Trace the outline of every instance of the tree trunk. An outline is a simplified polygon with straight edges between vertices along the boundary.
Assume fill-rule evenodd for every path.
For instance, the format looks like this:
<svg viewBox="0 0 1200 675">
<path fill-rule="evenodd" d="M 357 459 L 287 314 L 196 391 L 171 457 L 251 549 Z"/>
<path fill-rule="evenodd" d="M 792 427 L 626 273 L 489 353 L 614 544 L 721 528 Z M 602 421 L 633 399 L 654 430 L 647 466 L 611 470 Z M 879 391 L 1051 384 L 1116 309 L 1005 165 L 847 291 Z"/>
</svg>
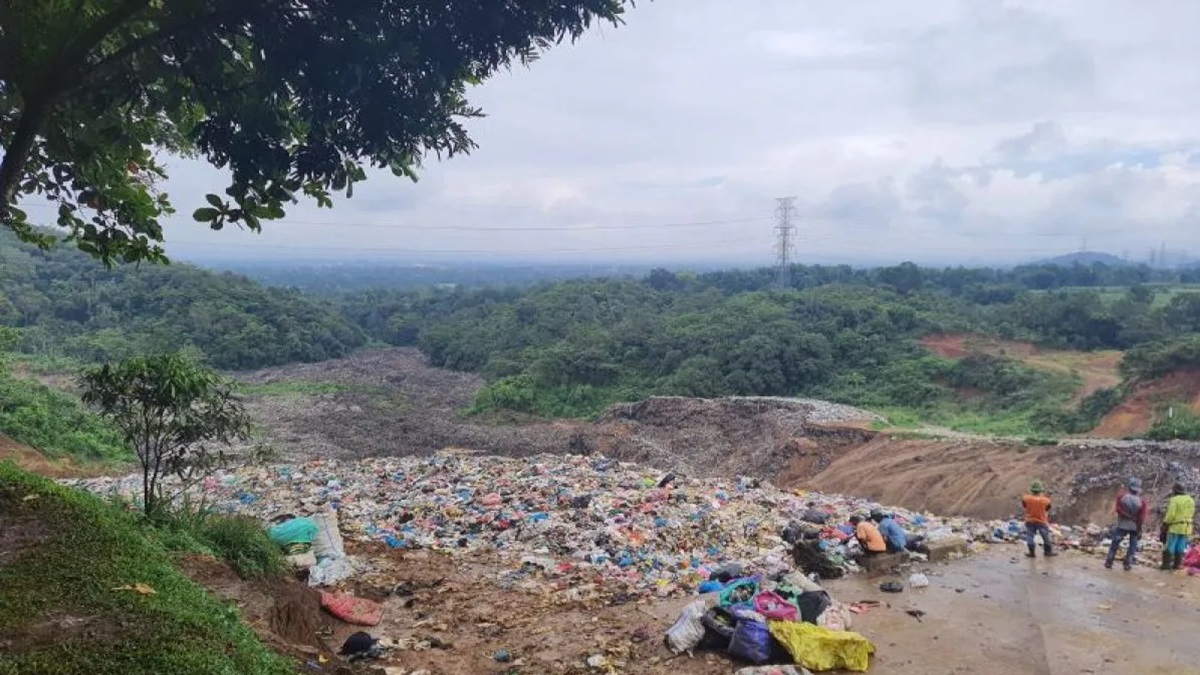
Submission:
<svg viewBox="0 0 1200 675">
<path fill-rule="evenodd" d="M 28 100 L 19 120 L 11 142 L 5 150 L 3 161 L 0 165 L 0 219 L 7 220 L 9 207 L 15 202 L 15 197 L 25 165 L 34 146 L 35 141 L 49 108 L 46 99 L 38 97 Z"/>
</svg>

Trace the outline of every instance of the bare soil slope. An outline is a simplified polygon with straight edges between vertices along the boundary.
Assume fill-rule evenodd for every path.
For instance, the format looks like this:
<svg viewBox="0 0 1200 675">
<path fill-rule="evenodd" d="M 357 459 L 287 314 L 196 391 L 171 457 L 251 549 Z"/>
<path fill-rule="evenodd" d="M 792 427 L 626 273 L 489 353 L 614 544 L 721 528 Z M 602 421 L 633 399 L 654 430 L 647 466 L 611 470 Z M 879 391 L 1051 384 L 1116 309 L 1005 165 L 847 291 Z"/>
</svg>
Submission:
<svg viewBox="0 0 1200 675">
<path fill-rule="evenodd" d="M 1056 503 L 1058 520 L 1069 523 L 1107 523 L 1111 518 L 1113 497 L 1117 488 L 1131 476 L 1141 477 L 1154 504 L 1164 498 L 1175 480 L 1181 480 L 1193 489 L 1200 488 L 1200 444 L 1083 440 L 1056 446 L 1029 446 L 1019 442 L 978 439 L 906 439 L 880 433 L 868 442 L 838 452 L 828 466 L 795 483 L 825 491 L 865 496 L 886 504 L 896 504 L 946 515 L 960 515 L 988 519 L 1012 517 L 1018 510 L 1017 501 L 1035 478 L 1044 480 Z"/>
<path fill-rule="evenodd" d="M 1163 377 L 1136 384 L 1131 392 L 1121 404 L 1107 414 L 1090 434 L 1100 437 L 1121 438 L 1145 434 L 1156 421 L 1161 407 L 1171 403 L 1182 403 L 1189 406 L 1193 411 L 1200 413 L 1200 368 L 1195 367 L 1180 370 Z"/>
</svg>

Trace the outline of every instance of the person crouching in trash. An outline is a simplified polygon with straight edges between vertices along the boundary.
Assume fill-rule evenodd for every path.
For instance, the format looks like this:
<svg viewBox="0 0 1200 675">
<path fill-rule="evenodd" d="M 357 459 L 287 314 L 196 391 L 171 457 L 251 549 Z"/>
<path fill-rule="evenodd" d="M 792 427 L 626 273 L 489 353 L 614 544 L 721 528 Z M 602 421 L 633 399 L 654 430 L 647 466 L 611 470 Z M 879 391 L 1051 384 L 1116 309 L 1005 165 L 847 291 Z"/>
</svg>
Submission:
<svg viewBox="0 0 1200 675">
<path fill-rule="evenodd" d="M 855 514 L 850 519 L 850 524 L 855 528 L 855 536 L 861 548 L 867 556 L 882 554 L 887 552 L 887 545 L 879 530 L 871 520 Z"/>
</svg>

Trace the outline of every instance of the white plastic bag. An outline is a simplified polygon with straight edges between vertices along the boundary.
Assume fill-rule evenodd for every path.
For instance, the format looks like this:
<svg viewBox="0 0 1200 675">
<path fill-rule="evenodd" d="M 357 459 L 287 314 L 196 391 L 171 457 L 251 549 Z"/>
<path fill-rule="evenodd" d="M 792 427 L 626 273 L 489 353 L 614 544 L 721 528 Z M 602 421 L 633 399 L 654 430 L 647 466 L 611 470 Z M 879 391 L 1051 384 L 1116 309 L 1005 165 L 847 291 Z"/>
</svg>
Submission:
<svg viewBox="0 0 1200 675">
<path fill-rule="evenodd" d="M 929 586 L 930 582 L 927 576 L 922 573 L 913 573 L 908 580 L 908 585 L 912 588 L 925 588 Z"/>
<path fill-rule="evenodd" d="M 312 543 L 313 547 L 312 551 L 318 560 L 345 557 L 343 540 L 340 531 L 339 521 L 337 513 L 328 503 L 322 508 L 322 512 L 311 517 L 319 529 Z"/>
<path fill-rule="evenodd" d="M 309 569 L 308 586 L 331 586 L 352 576 L 355 571 L 352 561 L 344 556 L 323 559 L 314 566 Z"/>
<path fill-rule="evenodd" d="M 676 622 L 666 633 L 666 639 L 669 649 L 676 653 L 686 652 L 692 650 L 700 643 L 704 636 L 704 628 L 701 620 L 706 610 L 705 601 L 699 600 L 693 602 L 684 608 Z"/>
</svg>

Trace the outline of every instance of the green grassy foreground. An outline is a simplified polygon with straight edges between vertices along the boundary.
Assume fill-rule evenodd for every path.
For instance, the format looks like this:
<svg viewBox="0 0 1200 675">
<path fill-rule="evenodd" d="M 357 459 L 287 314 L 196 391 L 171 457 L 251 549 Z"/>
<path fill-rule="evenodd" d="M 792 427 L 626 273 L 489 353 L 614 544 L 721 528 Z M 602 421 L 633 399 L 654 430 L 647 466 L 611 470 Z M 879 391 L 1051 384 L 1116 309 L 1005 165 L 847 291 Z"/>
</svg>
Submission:
<svg viewBox="0 0 1200 675">
<path fill-rule="evenodd" d="M 236 610 L 217 601 L 179 571 L 164 547 L 148 536 L 136 518 L 86 493 L 71 490 L 17 469 L 12 463 L 0 463 L 0 638 L 12 642 L 0 655 L 0 674 L 47 675 L 87 673 L 91 675 L 188 674 L 283 675 L 294 672 L 287 660 L 267 649 L 241 620 Z M 140 584 L 154 590 L 153 594 L 121 589 Z"/>
</svg>

